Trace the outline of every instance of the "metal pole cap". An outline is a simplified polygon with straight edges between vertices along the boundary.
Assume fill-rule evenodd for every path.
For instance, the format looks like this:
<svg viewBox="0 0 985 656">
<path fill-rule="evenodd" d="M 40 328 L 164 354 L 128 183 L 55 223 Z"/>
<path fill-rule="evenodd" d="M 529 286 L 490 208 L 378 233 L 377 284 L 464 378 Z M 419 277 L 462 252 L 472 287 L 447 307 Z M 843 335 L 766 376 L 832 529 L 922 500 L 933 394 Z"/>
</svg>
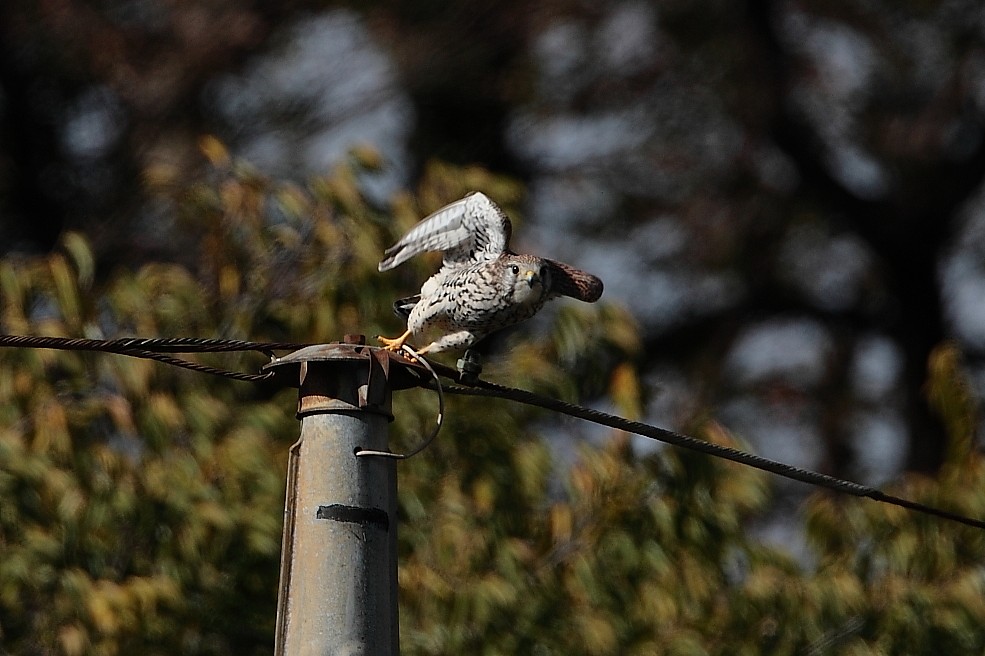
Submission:
<svg viewBox="0 0 985 656">
<path fill-rule="evenodd" d="M 431 376 L 425 367 L 395 352 L 380 347 L 368 346 L 364 335 L 346 335 L 344 341 L 306 347 L 282 357 L 274 357 L 262 370 L 274 372 L 273 382 L 283 387 L 300 388 L 298 416 L 319 412 L 348 411 L 361 410 L 381 413 L 390 416 L 390 391 L 422 386 Z"/>
</svg>

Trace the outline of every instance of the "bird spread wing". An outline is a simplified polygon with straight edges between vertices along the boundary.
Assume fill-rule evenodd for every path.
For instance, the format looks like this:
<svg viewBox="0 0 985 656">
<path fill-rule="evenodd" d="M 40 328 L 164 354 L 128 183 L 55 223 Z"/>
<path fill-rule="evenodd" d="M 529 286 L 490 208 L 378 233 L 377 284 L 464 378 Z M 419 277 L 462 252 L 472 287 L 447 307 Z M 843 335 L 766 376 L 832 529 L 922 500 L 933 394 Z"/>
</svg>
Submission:
<svg viewBox="0 0 985 656">
<path fill-rule="evenodd" d="M 598 277 L 564 263 L 544 258 L 551 270 L 551 294 L 571 297 L 582 301 L 592 303 L 598 300 L 603 292 L 603 283 Z"/>
<path fill-rule="evenodd" d="M 495 259 L 508 248 L 512 227 L 508 218 L 501 208 L 482 193 L 475 192 L 438 210 L 424 219 L 384 253 L 385 257 L 379 264 L 379 271 L 390 270 L 418 254 L 431 251 L 443 251 L 445 265 Z"/>
</svg>

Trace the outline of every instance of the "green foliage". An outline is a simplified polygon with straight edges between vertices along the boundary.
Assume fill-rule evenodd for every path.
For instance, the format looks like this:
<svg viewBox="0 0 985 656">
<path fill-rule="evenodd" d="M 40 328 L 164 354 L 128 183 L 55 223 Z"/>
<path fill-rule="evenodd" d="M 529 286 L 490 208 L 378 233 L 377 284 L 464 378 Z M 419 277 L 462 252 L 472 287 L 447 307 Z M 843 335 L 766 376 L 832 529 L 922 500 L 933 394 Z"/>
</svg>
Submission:
<svg viewBox="0 0 985 656">
<path fill-rule="evenodd" d="M 818 495 L 804 510 L 814 561 L 809 567 L 749 537 L 749 521 L 768 507 L 768 478 L 757 472 L 674 449 L 639 458 L 624 434 L 609 434 L 603 446 L 576 445 L 559 432 L 572 425 L 506 402 L 451 397 L 443 436 L 429 451 L 400 465 L 400 588 L 402 645 L 404 654 L 923 654 L 980 652 L 985 641 L 985 598 L 980 570 L 985 544 L 981 533 L 866 501 Z M 273 394 L 248 385 L 117 356 L 9 349 L 0 359 L 0 654 L 255 654 L 271 652 L 287 447 L 297 434 L 292 391 Z M 201 147 L 214 166 L 212 177 L 191 189 L 171 189 L 164 175 L 147 180 L 198 246 L 186 264 L 150 262 L 140 268 L 102 273 L 84 235 L 68 233 L 57 253 L 0 261 L 0 329 L 7 333 L 83 336 L 217 336 L 283 341 L 330 341 L 346 333 L 393 334 L 401 327 L 389 311 L 392 298 L 412 292 L 435 263 L 423 258 L 384 276 L 375 271 L 380 252 L 421 215 L 475 187 L 515 206 L 522 189 L 479 170 L 431 164 L 417 193 L 398 196 L 386 211 L 369 206 L 358 193 L 358 178 L 379 163 L 370 151 L 355 153 L 352 164 L 304 187 L 264 179 L 208 138 Z M 568 398 L 604 397 L 627 415 L 643 415 L 643 393 L 633 361 L 641 346 L 631 317 L 620 307 L 559 304 L 544 332 L 521 328 L 486 366 L 490 379 Z M 906 478 L 895 493 L 976 516 L 985 516 L 982 457 L 971 446 L 977 412 L 966 393 L 957 353 L 943 348 L 932 363 L 929 395 L 952 431 L 950 458 L 940 479 Z M 413 443 L 433 422 L 434 398 L 428 391 L 407 391 L 395 397 L 394 448 Z M 262 364 L 255 355 L 202 356 L 202 361 L 249 371 Z M 695 432 L 731 445 L 735 438 L 714 422 L 695 423 Z"/>
</svg>

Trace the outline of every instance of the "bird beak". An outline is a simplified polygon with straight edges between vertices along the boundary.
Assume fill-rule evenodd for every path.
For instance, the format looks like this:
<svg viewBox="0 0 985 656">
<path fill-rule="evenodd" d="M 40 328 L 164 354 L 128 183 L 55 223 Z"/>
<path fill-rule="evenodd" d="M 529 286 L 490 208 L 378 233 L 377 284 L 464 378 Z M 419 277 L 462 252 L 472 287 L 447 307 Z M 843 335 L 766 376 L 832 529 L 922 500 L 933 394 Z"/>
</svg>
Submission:
<svg viewBox="0 0 985 656">
<path fill-rule="evenodd" d="M 523 279 L 527 282 L 530 287 L 533 287 L 536 283 L 540 282 L 540 277 L 537 271 L 529 269 L 523 274 Z"/>
</svg>

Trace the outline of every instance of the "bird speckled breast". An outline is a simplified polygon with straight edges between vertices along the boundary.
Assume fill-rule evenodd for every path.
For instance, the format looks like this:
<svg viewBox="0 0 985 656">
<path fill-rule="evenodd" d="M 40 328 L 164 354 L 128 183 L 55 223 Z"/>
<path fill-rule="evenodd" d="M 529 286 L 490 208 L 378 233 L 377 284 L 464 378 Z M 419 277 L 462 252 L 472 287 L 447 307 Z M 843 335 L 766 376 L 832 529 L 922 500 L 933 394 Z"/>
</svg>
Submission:
<svg viewBox="0 0 985 656">
<path fill-rule="evenodd" d="M 415 306 L 408 320 L 408 326 L 414 334 L 418 334 L 431 327 L 449 331 L 466 330 L 477 333 L 486 334 L 532 317 L 546 303 L 549 294 L 546 289 L 533 302 L 517 303 L 513 299 L 514 288 L 503 275 L 503 264 L 498 260 L 466 266 L 444 274 L 435 290 Z"/>
</svg>

